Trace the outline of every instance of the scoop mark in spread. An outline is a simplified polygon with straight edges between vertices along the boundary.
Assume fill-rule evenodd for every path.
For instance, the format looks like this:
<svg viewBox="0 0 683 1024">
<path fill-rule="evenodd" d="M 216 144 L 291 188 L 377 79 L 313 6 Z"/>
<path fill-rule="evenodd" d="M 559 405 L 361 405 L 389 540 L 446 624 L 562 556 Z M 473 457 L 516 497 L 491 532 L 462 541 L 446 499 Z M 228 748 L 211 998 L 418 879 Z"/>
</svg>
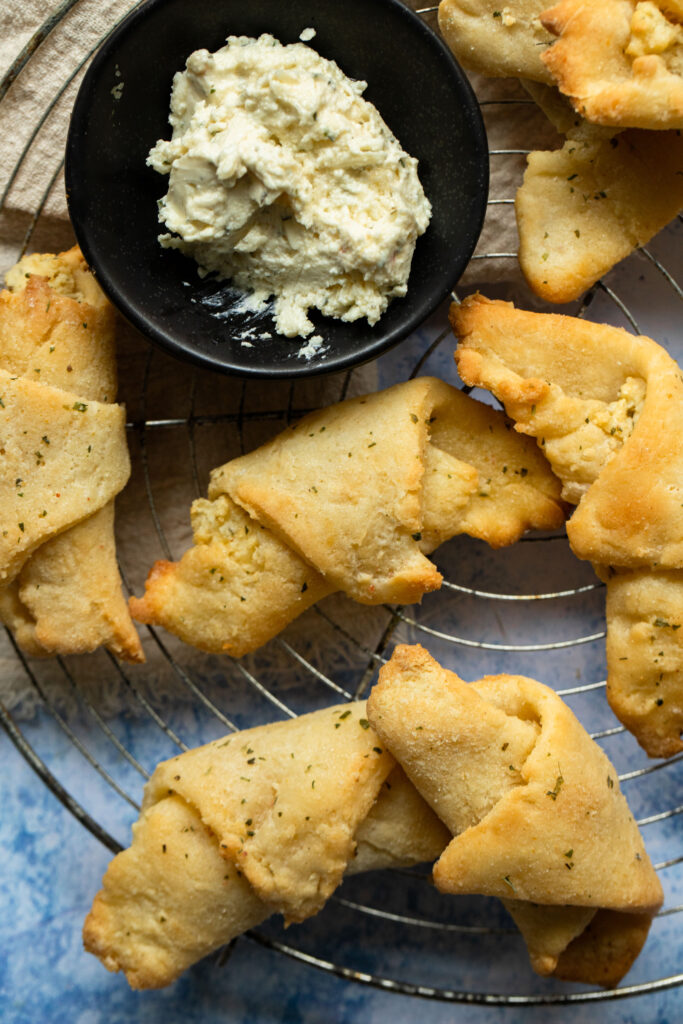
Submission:
<svg viewBox="0 0 683 1024">
<path fill-rule="evenodd" d="M 178 249 L 197 260 L 200 276 L 212 272 L 250 293 L 249 306 L 261 310 L 271 296 L 275 297 L 273 312 L 279 334 L 306 337 L 314 331 L 307 310 L 317 308 L 325 315 L 352 321 L 365 317 L 375 325 L 392 298 L 405 295 L 416 240 L 426 229 L 432 212 L 417 175 L 417 161 L 404 151 L 373 105 L 361 98 L 367 83 L 349 80 L 333 62 L 324 59 L 302 43 L 284 45 L 268 34 L 255 39 L 231 36 L 216 54 L 201 49 L 189 56 L 185 71 L 175 74 L 171 98 L 171 141 L 159 140 L 148 155 L 148 165 L 170 178 L 167 195 L 159 201 L 159 220 L 169 230 L 158 237 L 163 247 Z"/>
</svg>

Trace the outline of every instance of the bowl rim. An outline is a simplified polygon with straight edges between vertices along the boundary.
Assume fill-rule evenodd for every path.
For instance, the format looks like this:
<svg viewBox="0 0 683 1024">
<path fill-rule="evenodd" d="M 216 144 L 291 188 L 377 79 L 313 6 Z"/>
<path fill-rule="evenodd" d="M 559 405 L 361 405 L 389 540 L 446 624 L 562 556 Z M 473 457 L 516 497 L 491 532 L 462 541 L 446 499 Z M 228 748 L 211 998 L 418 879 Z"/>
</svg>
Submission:
<svg viewBox="0 0 683 1024">
<path fill-rule="evenodd" d="M 79 215 L 78 204 L 81 174 L 78 170 L 79 137 L 86 131 L 91 85 L 97 78 L 120 40 L 135 32 L 137 23 L 144 20 L 166 4 L 168 0 L 144 0 L 116 24 L 101 42 L 83 78 L 71 111 L 65 151 L 65 179 L 67 203 L 72 226 L 79 246 L 99 285 L 121 315 L 151 342 L 174 357 L 215 372 L 243 378 L 278 379 L 300 378 L 340 372 L 376 359 L 418 329 L 450 294 L 470 261 L 481 234 L 486 213 L 489 188 L 489 155 L 486 131 L 479 103 L 469 80 L 443 39 L 411 8 L 401 0 L 371 0 L 375 5 L 392 10 L 442 54 L 451 79 L 457 81 L 463 104 L 468 112 L 469 135 L 474 155 L 481 166 L 482 186 L 477 196 L 478 210 L 470 245 L 450 264 L 451 272 L 444 274 L 442 287 L 431 299 L 426 310 L 401 319 L 393 328 L 375 339 L 371 336 L 358 348 L 329 357 L 300 359 L 278 366 L 265 368 L 255 363 L 218 359 L 194 346 L 184 338 L 167 333 L 138 305 L 133 303 L 98 256 L 97 247 L 91 244 L 86 217 Z M 306 338 L 282 339 L 295 344 L 305 345 L 312 335 Z"/>
</svg>

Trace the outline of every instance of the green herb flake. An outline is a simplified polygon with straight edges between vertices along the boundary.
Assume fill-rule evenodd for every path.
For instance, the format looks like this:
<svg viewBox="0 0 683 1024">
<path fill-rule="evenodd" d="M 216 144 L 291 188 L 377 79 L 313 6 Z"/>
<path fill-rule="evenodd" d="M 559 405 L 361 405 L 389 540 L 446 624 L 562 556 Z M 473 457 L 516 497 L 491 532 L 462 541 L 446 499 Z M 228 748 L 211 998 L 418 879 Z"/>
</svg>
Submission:
<svg viewBox="0 0 683 1024">
<path fill-rule="evenodd" d="M 513 892 L 517 892 L 508 874 L 504 876 L 503 881 Z"/>
<path fill-rule="evenodd" d="M 73 406 L 73 410 L 83 413 L 87 410 L 88 407 L 86 403 L 80 402 L 76 402 Z"/>
<path fill-rule="evenodd" d="M 359 721 L 359 725 L 365 730 L 369 729 L 370 728 L 370 724 L 368 720 L 364 718 L 360 718 Z"/>
<path fill-rule="evenodd" d="M 553 790 L 546 791 L 546 795 L 550 797 L 554 802 L 558 796 L 564 781 L 561 771 L 558 764 L 558 773 Z"/>
</svg>

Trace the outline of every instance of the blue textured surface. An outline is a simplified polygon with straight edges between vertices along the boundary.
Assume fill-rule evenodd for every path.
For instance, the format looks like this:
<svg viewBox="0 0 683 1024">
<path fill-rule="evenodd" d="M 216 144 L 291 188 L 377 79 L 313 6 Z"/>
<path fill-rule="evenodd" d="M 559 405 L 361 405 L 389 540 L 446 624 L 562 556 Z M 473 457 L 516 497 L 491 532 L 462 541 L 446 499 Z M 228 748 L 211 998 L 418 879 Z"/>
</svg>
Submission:
<svg viewBox="0 0 683 1024">
<path fill-rule="evenodd" d="M 242 938 L 224 967 L 217 968 L 212 958 L 191 970 L 173 987 L 159 992 L 133 993 L 121 976 L 108 975 L 96 960 L 82 951 L 80 936 L 81 923 L 110 856 L 107 850 L 83 829 L 43 786 L 4 735 L 0 739 L 5 786 L 0 827 L 2 921 L 0 927 L 0 1018 L 7 1024 L 146 1024 L 159 1021 L 210 1024 L 217 1022 L 343 1024 L 354 1022 L 410 1024 L 418 1018 L 426 1024 L 444 1024 L 455 1021 L 465 1024 L 518 1024 L 520 1009 L 453 1006 L 372 990 L 348 983 L 282 957 Z M 523 1015 L 537 1021 L 603 1022 L 609 1024 L 678 1022 L 683 1015 L 683 993 L 681 989 L 603 1005 L 529 1009 Z"/>
</svg>

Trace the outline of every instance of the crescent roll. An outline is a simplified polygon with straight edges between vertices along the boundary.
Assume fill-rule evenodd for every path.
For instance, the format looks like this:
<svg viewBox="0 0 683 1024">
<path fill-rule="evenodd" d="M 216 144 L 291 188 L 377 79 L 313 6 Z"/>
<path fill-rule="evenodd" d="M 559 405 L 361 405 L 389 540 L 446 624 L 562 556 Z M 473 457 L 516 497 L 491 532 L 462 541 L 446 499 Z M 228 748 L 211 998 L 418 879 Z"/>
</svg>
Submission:
<svg viewBox="0 0 683 1024">
<path fill-rule="evenodd" d="M 330 592 L 340 590 L 361 603 L 412 603 L 441 585 L 441 576 L 427 555 L 452 536 L 463 532 L 497 546 L 513 543 L 527 528 L 553 528 L 565 521 L 558 485 L 536 446 L 514 434 L 502 414 L 435 378 L 419 378 L 312 413 L 255 451 L 213 471 L 207 500 L 195 501 L 191 511 L 195 545 L 177 563 L 157 562 L 148 578 L 144 598 L 130 600 L 131 612 L 138 621 L 158 624 L 200 648 L 240 656 L 266 642 L 306 608 Z"/>
<path fill-rule="evenodd" d="M 676 216 L 683 205 L 683 138 L 678 131 L 656 132 L 633 129 L 607 138 L 598 127 L 584 125 L 582 137 L 569 137 L 560 150 L 530 152 L 522 184 L 516 193 L 515 206 L 519 236 L 519 263 L 533 292 L 548 302 L 567 303 L 579 297 L 617 263 L 644 244 Z"/>
<path fill-rule="evenodd" d="M 417 863 L 435 858 L 448 840 L 448 832 L 379 743 L 365 716 L 365 701 L 333 707 L 291 720 L 249 729 L 161 763 L 148 782 L 139 821 L 134 825 L 132 846 L 113 858 L 84 927 L 85 948 L 99 957 L 110 971 L 123 970 L 133 988 L 159 987 L 170 983 L 189 965 L 277 911 L 293 923 L 318 912 L 346 872 Z"/>
<path fill-rule="evenodd" d="M 114 498 L 128 480 L 130 470 L 122 407 L 114 404 L 116 389 L 113 310 L 97 285 L 78 248 L 59 255 L 37 254 L 23 258 L 7 275 L 8 289 L 0 292 L 0 410 L 4 447 L 0 476 L 3 514 L 0 544 L 0 618 L 14 633 L 19 646 L 32 655 L 83 653 L 104 644 L 120 657 L 135 661 L 143 660 L 142 649 L 121 591 L 114 541 Z"/>
<path fill-rule="evenodd" d="M 438 22 L 440 31 L 450 49 L 465 68 L 492 77 L 518 77 L 551 84 L 552 75 L 541 59 L 542 50 L 553 42 L 553 36 L 540 21 L 547 0 L 515 0 L 502 6 L 495 0 L 441 0 L 438 9 Z"/>
<path fill-rule="evenodd" d="M 660 130 L 683 128 L 683 30 L 680 0 L 601 0 L 588 3 L 583 0 L 563 0 L 540 16 L 544 28 L 559 38 L 541 54 L 541 60 L 578 112 L 589 120 L 599 124 Z"/>
<path fill-rule="evenodd" d="M 532 965 L 540 974 L 614 986 L 630 967 L 646 938 L 650 922 L 663 900 L 662 891 L 610 762 L 557 695 L 539 682 L 517 676 L 494 676 L 469 684 L 440 666 L 422 647 L 398 646 L 368 700 L 367 716 L 383 743 L 391 750 L 416 788 L 454 836 L 434 867 L 434 880 L 440 891 L 458 894 L 484 894 L 502 899 L 519 927 L 528 946 Z"/>
<path fill-rule="evenodd" d="M 487 892 L 503 898 L 526 939 L 536 971 L 576 980 L 612 985 L 625 973 L 645 940 L 652 915 L 661 902 L 661 890 L 619 789 L 615 771 L 553 692 L 530 680 L 502 676 L 469 686 L 441 669 L 421 648 L 398 648 L 367 703 L 354 702 L 237 733 L 161 763 L 149 780 L 131 846 L 112 859 L 84 926 L 84 944 L 110 971 L 122 970 L 133 988 L 161 987 L 172 982 L 187 966 L 277 912 L 296 923 L 318 912 L 347 873 L 439 860 L 434 877 L 445 892 Z"/>
<path fill-rule="evenodd" d="M 683 727 L 683 591 L 680 586 L 683 567 L 683 455 L 679 441 L 683 433 L 683 379 L 680 368 L 664 349 L 649 338 L 634 336 L 623 330 L 570 317 L 526 312 L 475 294 L 451 310 L 451 322 L 459 342 L 456 359 L 461 376 L 469 384 L 488 388 L 503 402 L 518 431 L 535 438 L 563 484 L 563 497 L 577 507 L 566 529 L 576 556 L 591 561 L 607 587 L 607 696 L 614 711 L 651 756 L 667 756 L 683 749 L 680 734 Z"/>
</svg>

